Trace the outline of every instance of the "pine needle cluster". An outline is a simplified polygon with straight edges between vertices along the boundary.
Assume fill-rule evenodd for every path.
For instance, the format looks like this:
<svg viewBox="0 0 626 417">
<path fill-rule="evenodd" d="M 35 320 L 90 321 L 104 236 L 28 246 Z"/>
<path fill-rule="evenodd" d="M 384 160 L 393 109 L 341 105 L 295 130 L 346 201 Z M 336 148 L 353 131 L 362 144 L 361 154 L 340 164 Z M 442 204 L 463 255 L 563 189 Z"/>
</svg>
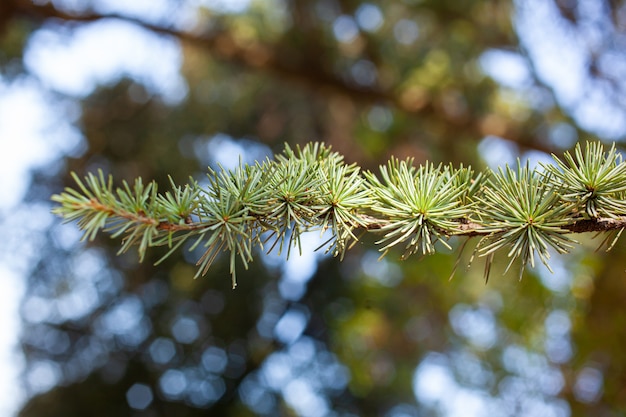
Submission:
<svg viewBox="0 0 626 417">
<path fill-rule="evenodd" d="M 507 270 L 517 261 L 521 261 L 520 277 L 526 264 L 534 266 L 536 257 L 548 267 L 551 253 L 567 253 L 576 243 L 571 233 L 598 231 L 614 234 L 610 249 L 626 226 L 626 165 L 613 145 L 607 152 L 600 143 L 587 143 L 584 150 L 577 144 L 573 154 L 565 153 L 563 160 L 553 155 L 555 164 L 530 169 L 528 164 L 476 173 L 470 167 L 436 166 L 430 162 L 417 166 L 411 158 L 401 161 L 393 158 L 375 174 L 345 162 L 342 156 L 320 142 L 294 149 L 287 146 L 281 155 L 251 165 L 241 164 L 234 170 L 208 169 L 206 185 L 192 179 L 183 187 L 171 181 L 171 189 L 161 194 L 155 181 L 145 184 L 139 177 L 131 187 L 126 181 L 114 188 L 112 177 L 90 173 L 83 180 L 73 173 L 77 186 L 51 197 L 59 205 L 52 211 L 68 221 L 76 220 L 86 239 L 93 240 L 101 230 L 122 238 L 120 253 L 136 246 L 141 260 L 150 246 L 167 246 L 169 250 L 159 262 L 183 246 L 190 251 L 202 248 L 197 276 L 206 273 L 217 257 L 224 253 L 229 257 L 233 289 L 236 285 L 236 265 L 240 262 L 246 269 L 253 260 L 257 248 L 267 253 L 275 251 L 290 256 L 292 248 L 301 251 L 301 233 L 312 231 L 330 232 L 331 238 L 321 246 L 339 258 L 357 241 L 360 230 L 380 234 L 379 244 L 383 256 L 393 247 L 401 247 L 403 259 L 416 253 L 423 255 L 435 253 L 439 246 L 451 248 L 447 240 L 454 236 L 479 237 L 474 255 L 486 257 L 486 279 L 495 253 L 503 251 L 509 259 Z"/>
</svg>

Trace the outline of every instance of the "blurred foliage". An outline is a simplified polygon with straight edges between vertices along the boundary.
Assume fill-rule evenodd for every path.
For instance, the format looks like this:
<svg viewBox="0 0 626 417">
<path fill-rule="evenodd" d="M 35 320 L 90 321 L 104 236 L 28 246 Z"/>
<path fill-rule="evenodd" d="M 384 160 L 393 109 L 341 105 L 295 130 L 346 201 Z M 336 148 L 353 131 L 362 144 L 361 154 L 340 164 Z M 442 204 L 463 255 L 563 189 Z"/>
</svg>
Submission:
<svg viewBox="0 0 626 417">
<path fill-rule="evenodd" d="M 76 229 L 51 221 L 30 249 L 36 255 L 23 304 L 23 350 L 26 357 L 25 386 L 30 396 L 19 415 L 23 417 L 62 416 L 339 415 L 381 416 L 510 415 L 615 415 L 626 411 L 624 336 L 624 241 L 608 254 L 592 252 L 599 242 L 590 241 L 566 258 L 554 257 L 554 275 L 539 267 L 525 272 L 523 282 L 499 277 L 508 262 L 496 258 L 489 285 L 484 285 L 480 268 L 463 270 L 473 249 L 464 249 L 455 279 L 448 280 L 457 256 L 443 254 L 397 262 L 400 252 L 381 261 L 364 244 L 347 253 L 343 263 L 316 254 L 287 264 L 270 256 L 243 272 L 236 292 L 230 289 L 227 259 L 219 258 L 207 277 L 193 281 L 195 255 L 172 257 L 156 268 L 151 264 L 165 253 L 154 250 L 141 265 L 132 254 L 115 257 L 119 245 L 104 237 L 84 246 Z M 548 26 L 529 28 L 518 23 L 525 13 L 545 6 L 556 12 L 553 28 L 567 28 L 590 56 L 587 71 L 578 78 L 590 102 L 599 95 L 614 107 L 606 115 L 616 121 L 625 111 L 619 67 L 623 54 L 624 4 L 619 1 L 416 1 L 253 1 L 239 13 L 222 11 L 190 1 L 168 1 L 172 11 L 185 7 L 192 15 L 182 32 L 170 21 L 177 13 L 165 13 L 159 22 L 120 17 L 156 34 L 179 38 L 184 60 L 181 70 L 188 88 L 179 101 L 160 96 L 139 80 L 121 77 L 81 98 L 52 93 L 51 100 L 74 100 L 81 111 L 68 116 L 84 136 L 79 150 L 35 173 L 22 212 L 28 217 L 71 182 L 70 169 L 82 175 L 100 168 L 128 181 L 139 176 L 165 184 L 169 174 L 179 184 L 191 176 L 200 180 L 209 165 L 243 150 L 248 162 L 280 150 L 283 146 L 323 140 L 351 161 L 372 169 L 392 156 L 483 167 L 490 151 L 506 148 L 515 156 L 535 151 L 560 153 L 592 130 L 577 107 L 563 99 L 549 77 L 542 77 L 529 30 L 542 34 Z M 4 80 L 29 76 L 21 59 L 33 36 L 44 28 L 68 34 L 105 17 L 71 2 L 1 1 L 0 6 L 0 73 Z M 521 60 L 529 71 L 528 79 L 512 87 L 498 80 L 510 70 L 484 64 L 494 54 Z M 625 131 L 606 127 L 604 139 L 622 139 Z"/>
</svg>

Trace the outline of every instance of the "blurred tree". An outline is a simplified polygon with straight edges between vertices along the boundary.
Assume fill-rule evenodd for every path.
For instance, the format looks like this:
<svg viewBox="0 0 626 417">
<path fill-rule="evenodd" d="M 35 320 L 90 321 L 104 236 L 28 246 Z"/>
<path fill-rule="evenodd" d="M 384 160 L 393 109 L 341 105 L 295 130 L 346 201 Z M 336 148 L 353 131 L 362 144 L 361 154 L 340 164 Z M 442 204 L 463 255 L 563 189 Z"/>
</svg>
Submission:
<svg viewBox="0 0 626 417">
<path fill-rule="evenodd" d="M 65 416 L 326 415 L 401 416 L 410 415 L 613 415 L 626 409 L 623 382 L 626 357 L 621 354 L 623 281 L 622 242 L 609 254 L 574 253 L 565 260 L 556 256 L 553 276 L 540 268 L 528 271 L 522 284 L 497 279 L 483 286 L 482 271 L 471 270 L 448 281 L 456 256 L 439 255 L 397 263 L 392 255 L 379 262 L 366 244 L 348 253 L 342 263 L 315 255 L 289 261 L 268 258 L 240 276 L 238 290 L 230 290 L 227 261 L 220 259 L 206 278 L 193 280 L 195 254 L 172 257 L 158 267 L 151 266 L 164 252 L 153 251 L 142 265 L 131 254 L 116 257 L 117 244 L 105 238 L 84 246 L 70 228 L 51 221 L 32 250 L 36 259 L 23 303 L 23 348 L 27 361 L 24 381 L 30 397 L 20 416 Z M 116 74 L 88 94 L 69 97 L 51 90 L 49 101 L 69 108 L 67 116 L 82 133 L 82 142 L 69 156 L 37 172 L 20 212 L 24 220 L 49 210 L 48 196 L 71 184 L 70 169 L 82 174 L 100 168 L 128 181 L 138 176 L 165 184 L 169 174 L 180 184 L 190 175 L 200 180 L 207 165 L 230 161 L 240 152 L 248 163 L 282 149 L 283 141 L 293 145 L 321 139 L 352 161 L 372 170 L 391 155 L 478 167 L 551 152 L 559 154 L 590 133 L 608 141 L 622 139 L 626 130 L 624 98 L 624 2 L 615 1 L 341 1 L 333 0 L 221 2 L 162 1 L 135 12 L 98 0 L 84 2 L 7 0 L 0 3 L 0 74 L 4 83 L 35 79 L 49 69 L 37 67 L 32 51 L 54 47 L 53 33 L 65 42 L 80 36 L 80 30 L 108 22 L 127 22 L 153 35 L 176 41 L 183 59 L 178 99 L 162 94 L 149 81 L 129 74 Z"/>
</svg>

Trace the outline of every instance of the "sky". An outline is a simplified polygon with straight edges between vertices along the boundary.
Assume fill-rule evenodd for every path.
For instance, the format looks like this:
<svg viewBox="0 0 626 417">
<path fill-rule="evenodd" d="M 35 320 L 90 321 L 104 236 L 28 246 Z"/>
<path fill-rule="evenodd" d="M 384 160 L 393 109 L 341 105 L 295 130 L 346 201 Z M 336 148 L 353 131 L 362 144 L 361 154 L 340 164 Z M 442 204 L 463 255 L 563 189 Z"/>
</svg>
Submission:
<svg viewBox="0 0 626 417">
<path fill-rule="evenodd" d="M 8 151 L 0 152 L 0 187 L 3 191 L 0 201 L 0 210 L 4 222 L 11 224 L 12 219 L 19 219 L 23 214 L 20 202 L 29 186 L 29 170 L 55 161 L 61 154 L 77 148 L 79 141 L 77 133 L 65 122 L 58 125 L 56 120 L 67 120 L 58 107 L 53 108 L 35 82 L 27 79 L 18 80 L 7 86 L 0 77 L 0 141 Z M 28 272 L 29 251 L 22 252 L 22 256 L 13 256 L 17 248 L 11 247 L 0 255 L 0 323 L 2 330 L 0 334 L 0 366 L 3 371 L 0 375 L 0 415 L 9 416 L 23 398 L 23 394 L 17 381 L 24 362 L 17 352 L 20 331 L 19 309 L 24 290 L 24 277 Z M 35 221 L 31 221 L 23 230 L 23 234 L 26 239 L 45 227 L 51 216 L 46 212 Z M 6 228 L 8 232 L 2 244 L 12 241 L 10 229 Z M 13 239 L 20 239 L 21 232 Z"/>
<path fill-rule="evenodd" d="M 115 21 L 101 21 L 78 29 L 71 35 L 61 35 L 52 28 L 41 29 L 30 39 L 25 56 L 25 63 L 32 76 L 23 77 L 8 83 L 0 77 L 0 141 L 8 151 L 0 152 L 0 187 L 3 191 L 0 201 L 0 213 L 11 218 L 20 207 L 20 202 L 29 186 L 29 170 L 53 163 L 62 155 L 80 154 L 82 143 L 81 133 L 72 125 L 73 103 L 71 99 L 85 97 L 98 85 L 113 83 L 124 75 L 140 81 L 153 92 L 162 96 L 166 102 L 176 103 L 184 97 L 186 85 L 179 72 L 183 57 L 177 44 L 170 39 L 155 36 L 127 23 Z M 626 122 L 621 114 L 599 102 L 600 98 L 591 95 L 592 104 L 581 104 L 581 97 L 588 97 L 581 89 L 585 56 L 575 45 L 567 28 L 556 25 L 541 25 L 539 19 L 553 20 L 555 12 L 539 0 L 519 0 L 515 23 L 522 34 L 521 39 L 535 62 L 540 77 L 553 86 L 561 103 L 578 117 L 582 125 L 610 137 L 625 132 Z M 28 256 L 14 260 L 5 256 L 0 258 L 0 362 L 0 416 L 14 416 L 25 396 L 16 382 L 24 365 L 18 349 L 20 329 L 19 308 L 28 269 Z M 425 359 L 415 372 L 414 387 L 417 396 L 426 403 L 437 404 L 453 390 L 455 400 L 447 403 L 449 415 L 482 416 L 489 404 L 482 394 L 456 386 L 443 358 L 435 355 Z M 481 58 L 483 71 L 513 91 L 524 91 L 530 83 L 530 68 L 524 57 L 514 52 L 490 50 Z M 317 255 L 307 255 L 285 264 L 280 290 L 285 299 L 298 299 L 315 268 Z M 153 1 L 98 0 L 98 11 L 119 12 L 157 22 L 168 12 L 167 0 Z M 334 27 L 338 37 L 346 37 L 360 26 L 366 30 L 376 30 L 384 18 L 375 6 L 362 8 L 354 19 L 338 20 Z M 497 138 L 485 138 L 482 148 L 486 161 L 494 166 L 506 161 L 512 163 L 517 153 L 513 146 Z M 237 12 L 247 8 L 248 0 L 197 0 L 222 12 Z M 281 326 L 303 326 L 303 317 L 296 311 L 274 330 L 279 339 L 287 337 Z M 417 28 L 406 22 L 398 30 L 397 36 L 408 41 L 417 35 Z M 563 273 L 545 277 L 547 287 L 565 288 Z M 306 386 L 295 383 L 284 393 L 287 399 L 306 391 Z M 49 213 L 31 226 L 32 234 L 47 226 Z M 552 415 L 566 416 L 561 404 L 550 408 Z M 64 101 L 50 95 L 49 90 L 61 92 L 71 98 Z M 194 18 L 182 10 L 177 18 L 182 22 Z M 547 155 L 528 154 L 535 161 L 547 161 Z M 564 145 L 569 146 L 577 139 L 565 134 Z M 308 237 L 311 246 L 317 245 L 321 237 Z M 477 317 L 478 313 L 466 312 L 457 317 Z M 380 277 L 390 277 L 386 269 Z M 567 62 L 567 71 L 563 71 L 563 62 Z"/>
<path fill-rule="evenodd" d="M 31 169 L 55 163 L 62 155 L 80 154 L 82 135 L 72 124 L 72 101 L 53 99 L 48 90 L 52 89 L 76 98 L 87 96 L 97 85 L 113 82 L 124 74 L 139 80 L 153 91 L 172 103 L 180 100 L 185 87 L 179 72 L 181 57 L 179 48 L 173 41 L 153 36 L 130 25 L 112 21 L 105 21 L 79 29 L 67 44 L 66 39 L 49 29 L 40 30 L 30 39 L 25 56 L 25 64 L 33 76 L 20 78 L 8 83 L 0 77 L 0 140 L 6 151 L 0 153 L 0 187 L 3 191 L 0 201 L 0 211 L 5 219 L 18 216 L 16 211 L 21 209 L 20 202 L 29 187 Z M 24 291 L 25 278 L 28 274 L 28 255 L 0 257 L 0 368 L 0 415 L 9 417 L 16 414 L 26 395 L 18 383 L 25 362 L 19 352 L 20 322 L 19 308 Z M 50 369 L 37 367 L 29 377 L 42 381 L 42 389 L 49 388 L 47 381 L 53 381 Z M 27 231 L 29 238 L 39 233 L 36 226 Z M 107 8 L 114 10 L 116 1 L 106 0 Z M 118 2 L 117 6 L 124 4 L 137 7 L 139 2 Z M 51 213 L 43 212 L 42 217 L 52 222 Z M 144 1 L 143 11 L 149 2 Z"/>
</svg>

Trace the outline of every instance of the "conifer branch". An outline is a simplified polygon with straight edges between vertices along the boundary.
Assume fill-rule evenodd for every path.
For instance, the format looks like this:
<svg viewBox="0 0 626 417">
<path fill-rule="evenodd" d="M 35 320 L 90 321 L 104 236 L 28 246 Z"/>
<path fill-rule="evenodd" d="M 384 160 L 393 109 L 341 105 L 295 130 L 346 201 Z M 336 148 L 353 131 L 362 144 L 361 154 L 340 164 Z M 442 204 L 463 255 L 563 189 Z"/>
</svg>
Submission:
<svg viewBox="0 0 626 417">
<path fill-rule="evenodd" d="M 136 245 L 141 261 L 148 247 L 165 246 L 170 249 L 160 262 L 186 243 L 188 250 L 202 249 L 197 276 L 206 273 L 221 252 L 228 253 L 233 289 L 236 285 L 236 265 L 239 261 L 246 269 L 253 258 L 254 249 L 289 254 L 296 248 L 301 252 L 301 234 L 310 231 L 330 231 L 331 237 L 322 247 L 339 258 L 359 240 L 356 232 L 360 229 L 380 235 L 378 243 L 383 256 L 392 248 L 401 247 L 403 259 L 417 253 L 424 255 L 435 253 L 441 245 L 451 250 L 448 240 L 453 236 L 480 237 L 474 254 L 486 258 L 486 276 L 496 252 L 505 252 L 509 260 L 507 270 L 519 259 L 522 264 L 520 276 L 526 264 L 534 266 L 536 257 L 549 268 L 551 253 L 568 253 L 577 242 L 570 236 L 574 233 L 600 232 L 609 234 L 604 242 L 610 250 L 626 227 L 626 165 L 613 145 L 607 152 L 600 143 L 587 143 L 584 150 L 577 144 L 573 156 L 567 152 L 562 160 L 553 155 L 555 163 L 531 170 L 527 164 L 476 173 L 470 168 L 429 164 L 415 166 L 412 159 L 401 161 L 393 158 L 376 174 L 362 171 L 354 164 L 346 164 L 342 156 L 319 142 L 294 150 L 287 146 L 282 154 L 253 165 L 241 165 L 233 170 L 209 169 L 207 186 L 201 186 L 192 179 L 184 186 L 176 185 L 170 178 L 171 190 L 159 194 L 155 181 L 145 185 L 139 177 L 132 187 L 126 182 L 114 190 L 112 177 L 90 173 L 82 180 L 73 173 L 78 189 L 69 188 L 51 198 L 59 204 L 53 211 L 68 221 L 76 220 L 86 239 L 93 240 L 101 230 L 122 238 L 121 253 Z"/>
</svg>

